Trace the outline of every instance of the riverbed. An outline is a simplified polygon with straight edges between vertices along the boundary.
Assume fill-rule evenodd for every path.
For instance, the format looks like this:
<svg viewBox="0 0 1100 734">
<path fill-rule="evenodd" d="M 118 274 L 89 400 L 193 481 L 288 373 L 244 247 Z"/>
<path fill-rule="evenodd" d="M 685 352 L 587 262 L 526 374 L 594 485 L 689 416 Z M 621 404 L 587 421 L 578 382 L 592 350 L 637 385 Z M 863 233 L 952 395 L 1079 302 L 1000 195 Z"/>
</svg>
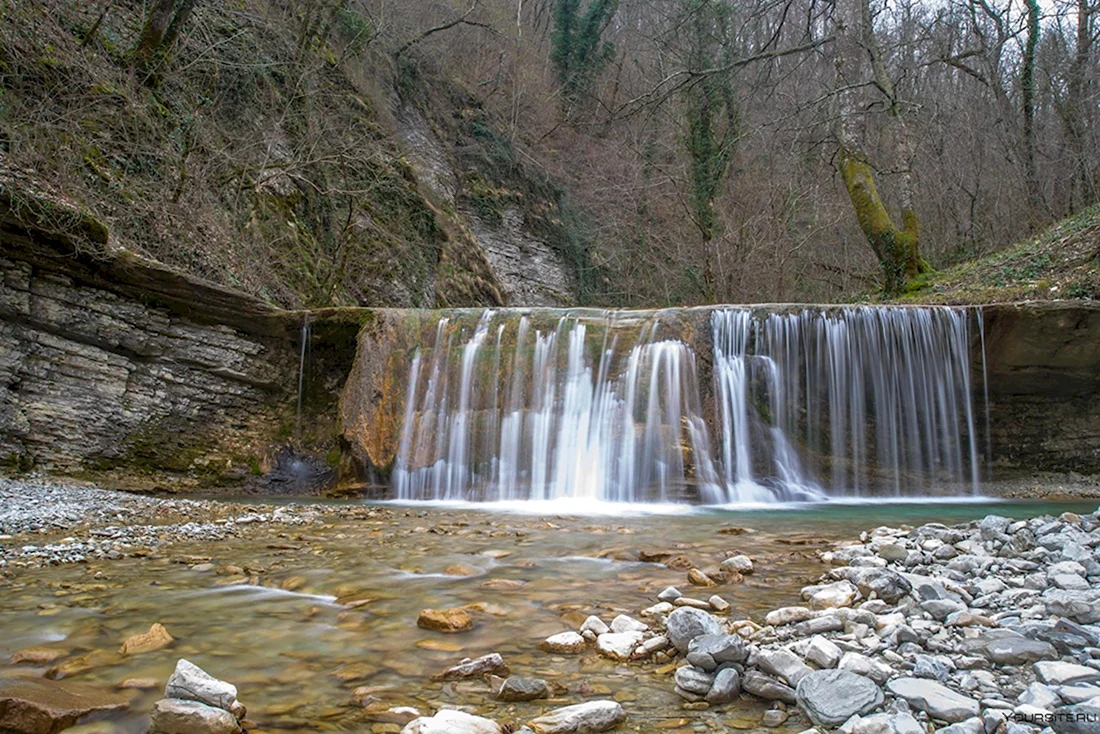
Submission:
<svg viewBox="0 0 1100 734">
<path fill-rule="evenodd" d="M 41 504 L 44 521 L 33 522 L 34 511 L 1 525 L 0 677 L 45 675 L 113 688 L 126 682 L 131 709 L 73 728 L 74 732 L 141 732 L 177 660 L 183 657 L 237 686 L 253 732 L 398 731 L 400 726 L 371 720 L 373 710 L 405 705 L 429 714 L 442 706 L 459 706 L 501 722 L 522 722 L 556 706 L 602 697 L 618 700 L 630 715 L 627 730 L 699 731 L 758 728 L 766 704 L 748 699 L 705 710 L 684 710 L 669 681 L 671 672 L 651 663 L 617 663 L 595 655 L 559 656 L 538 651 L 537 642 L 560 631 L 575 630 L 588 615 L 638 614 L 669 584 L 704 599 L 716 593 L 732 605 L 731 617 L 760 619 L 768 610 L 798 601 L 799 590 L 828 569 L 817 554 L 874 527 L 965 522 L 993 512 L 1016 518 L 1096 510 L 1096 501 L 984 501 L 764 506 L 749 509 L 586 505 L 434 506 L 281 500 L 277 502 L 146 499 L 88 489 L 86 504 L 62 513 L 48 495 Z M 527 703 L 497 703 L 484 682 L 432 682 L 430 676 L 464 659 L 493 652 L 502 654 L 514 674 L 544 678 L 552 685 L 553 699 Z M 740 583 L 692 590 L 685 568 L 712 569 L 734 552 L 754 559 L 755 571 Z M 452 635 L 417 628 L 420 609 L 466 607 L 474 618 L 474 630 Z M 155 622 L 163 625 L 175 642 L 154 652 L 121 656 L 119 648 L 128 637 L 148 631 Z M 5 483 L 5 506 L 27 506 L 50 485 L 41 482 Z M 49 662 L 6 664 L 12 653 L 41 645 L 56 652 Z M 802 731 L 804 723 L 795 718 L 774 731 Z"/>
</svg>

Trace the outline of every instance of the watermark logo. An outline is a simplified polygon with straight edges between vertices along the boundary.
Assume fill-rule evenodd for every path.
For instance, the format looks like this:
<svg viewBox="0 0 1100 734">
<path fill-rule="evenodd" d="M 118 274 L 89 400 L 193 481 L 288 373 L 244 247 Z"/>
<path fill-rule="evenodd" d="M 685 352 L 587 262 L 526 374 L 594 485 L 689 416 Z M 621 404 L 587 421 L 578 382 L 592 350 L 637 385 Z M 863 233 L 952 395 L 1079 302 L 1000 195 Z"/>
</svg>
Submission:
<svg viewBox="0 0 1100 734">
<path fill-rule="evenodd" d="M 1100 713 L 1079 711 L 1056 711 L 1054 712 L 1005 712 L 1005 718 L 1018 723 L 1024 723 L 1040 725 L 1052 725 L 1056 723 L 1100 723 Z"/>
</svg>

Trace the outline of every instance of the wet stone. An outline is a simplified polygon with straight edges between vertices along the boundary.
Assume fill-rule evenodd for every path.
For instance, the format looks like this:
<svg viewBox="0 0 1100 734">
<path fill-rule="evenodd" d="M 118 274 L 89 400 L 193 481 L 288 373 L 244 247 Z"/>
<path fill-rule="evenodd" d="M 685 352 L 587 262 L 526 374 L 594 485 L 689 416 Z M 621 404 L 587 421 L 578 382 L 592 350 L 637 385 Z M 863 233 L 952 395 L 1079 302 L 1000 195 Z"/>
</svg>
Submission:
<svg viewBox="0 0 1100 734">
<path fill-rule="evenodd" d="M 506 679 L 497 693 L 497 699 L 506 702 L 527 701 L 549 697 L 550 693 L 548 683 L 542 679 L 512 676 Z"/>
</svg>

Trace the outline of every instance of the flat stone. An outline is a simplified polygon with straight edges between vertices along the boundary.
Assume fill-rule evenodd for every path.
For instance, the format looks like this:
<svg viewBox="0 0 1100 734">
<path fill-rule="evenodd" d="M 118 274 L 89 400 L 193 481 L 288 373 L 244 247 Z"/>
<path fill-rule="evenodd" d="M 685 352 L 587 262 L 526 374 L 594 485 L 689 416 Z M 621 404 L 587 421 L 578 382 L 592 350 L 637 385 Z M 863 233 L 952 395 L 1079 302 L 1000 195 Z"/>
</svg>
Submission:
<svg viewBox="0 0 1100 734">
<path fill-rule="evenodd" d="M 948 599 L 930 599 L 920 603 L 920 609 L 928 612 L 933 618 L 939 621 L 943 621 L 950 615 L 956 612 L 965 611 L 966 607 L 964 603 Z"/>
<path fill-rule="evenodd" d="M 197 701 L 204 704 L 233 712 L 238 704 L 237 697 L 238 692 L 235 686 L 212 676 L 202 669 L 185 659 L 180 659 L 168 680 L 165 689 L 165 698 Z"/>
<path fill-rule="evenodd" d="M 537 734 L 592 734 L 609 730 L 626 720 L 626 713 L 617 702 L 606 700 L 598 700 L 556 709 L 548 714 L 531 720 L 526 724 Z"/>
<path fill-rule="evenodd" d="M 438 712 L 435 716 L 418 718 L 409 723 L 401 730 L 401 734 L 504 734 L 504 730 L 496 723 L 489 719 L 472 715 L 456 710 L 445 709 Z"/>
<path fill-rule="evenodd" d="M 1016 666 L 1057 657 L 1057 651 L 1050 643 L 1025 637 L 1006 637 L 995 639 L 985 644 L 981 651 L 992 662 L 999 665 L 1009 665 Z"/>
<path fill-rule="evenodd" d="M 979 715 L 980 709 L 978 701 L 958 693 L 935 681 L 915 678 L 898 678 L 888 681 L 887 686 L 888 690 L 895 695 L 906 700 L 909 704 L 929 714 L 932 718 L 954 723 Z"/>
<path fill-rule="evenodd" d="M 805 621 L 813 617 L 813 611 L 807 607 L 797 606 L 776 609 L 768 613 L 765 618 L 766 624 L 776 627 Z"/>
<path fill-rule="evenodd" d="M 154 623 L 148 632 L 132 636 L 125 640 L 119 651 L 123 655 L 131 655 L 151 652 L 162 649 L 172 644 L 175 640 L 168 632 L 164 626 L 158 623 Z"/>
<path fill-rule="evenodd" d="M 424 629 L 449 633 L 464 632 L 473 629 L 473 621 L 466 609 L 458 608 L 449 609 L 425 609 L 420 612 L 417 621 L 417 626 Z"/>
<path fill-rule="evenodd" d="M 690 665 L 679 667 L 675 672 L 674 679 L 677 686 L 682 689 L 691 693 L 701 696 L 705 696 L 710 690 L 714 681 L 714 676 L 704 672 Z"/>
<path fill-rule="evenodd" d="M 165 698 L 154 703 L 150 715 L 150 734 L 237 734 L 241 729 L 235 716 L 226 710 L 197 701 L 172 698 Z"/>
<path fill-rule="evenodd" d="M 884 700 L 883 693 L 877 684 L 869 678 L 846 671 L 833 670 L 812 671 L 801 678 L 796 690 L 798 704 L 814 722 L 820 725 L 833 726 L 843 723 L 853 716 L 868 713 L 882 704 Z"/>
<path fill-rule="evenodd" d="M 549 637 L 539 643 L 539 648 L 544 651 L 553 653 L 566 654 L 576 654 L 585 652 L 587 643 L 581 635 L 575 632 L 567 631 Z"/>
<path fill-rule="evenodd" d="M 722 623 L 715 617 L 707 612 L 689 607 L 681 607 L 669 614 L 666 623 L 667 634 L 674 647 L 685 655 L 689 649 L 689 643 L 694 639 L 703 635 L 725 634 Z"/>
<path fill-rule="evenodd" d="M 793 630 L 795 635 L 806 637 L 836 631 L 844 630 L 844 622 L 838 616 L 830 614 L 817 617 L 795 624 Z"/>
<path fill-rule="evenodd" d="M 39 665 L 49 665 L 69 654 L 69 650 L 46 646 L 34 646 L 36 647 L 25 648 L 12 653 L 8 661 L 10 665 L 24 664 Z"/>
<path fill-rule="evenodd" d="M 1100 670 L 1072 663 L 1056 661 L 1036 662 L 1033 667 L 1040 681 L 1049 685 L 1074 685 L 1094 683 L 1100 681 Z"/>
<path fill-rule="evenodd" d="M 91 713 L 126 709 L 129 705 L 128 699 L 118 694 L 85 684 L 34 678 L 2 678 L 0 682 L 0 732 L 9 730 L 23 734 L 52 734 L 72 726 L 81 718 Z"/>
<path fill-rule="evenodd" d="M 720 596 L 716 595 L 713 595 L 708 599 L 708 603 L 715 612 L 722 613 L 728 612 L 731 608 L 730 603 L 725 600 Z"/>
<path fill-rule="evenodd" d="M 473 659 L 466 658 L 460 663 L 432 676 L 432 680 L 438 681 L 457 680 L 478 677 L 489 675 L 507 676 L 511 670 L 500 654 L 492 653 Z"/>
<path fill-rule="evenodd" d="M 721 669 L 715 674 L 713 683 L 705 698 L 707 702 L 717 705 L 731 702 L 739 693 L 741 689 L 741 674 L 735 667 Z"/>
<path fill-rule="evenodd" d="M 1085 685 L 1077 686 L 1063 686 L 1058 689 L 1058 694 L 1063 701 L 1068 704 L 1074 704 L 1086 702 L 1094 698 L 1100 697 L 1100 687 Z"/>
<path fill-rule="evenodd" d="M 742 686 L 743 690 L 766 700 L 781 700 L 792 704 L 798 702 L 794 690 L 776 678 L 756 670 L 749 669 L 742 677 Z"/>
<path fill-rule="evenodd" d="M 775 650 L 758 650 L 753 658 L 753 663 L 763 671 L 772 675 L 780 676 L 788 682 L 792 687 L 797 685 L 804 677 L 813 671 L 800 658 L 789 650 L 779 649 Z"/>
<path fill-rule="evenodd" d="M 622 633 L 607 633 L 597 636 L 597 651 L 603 656 L 618 660 L 626 660 L 630 659 L 635 649 L 644 638 L 641 632 L 624 632 Z"/>
<path fill-rule="evenodd" d="M 546 681 L 542 679 L 511 676 L 504 681 L 496 695 L 498 700 L 507 702 L 526 701 L 549 697 L 549 687 Z"/>
</svg>

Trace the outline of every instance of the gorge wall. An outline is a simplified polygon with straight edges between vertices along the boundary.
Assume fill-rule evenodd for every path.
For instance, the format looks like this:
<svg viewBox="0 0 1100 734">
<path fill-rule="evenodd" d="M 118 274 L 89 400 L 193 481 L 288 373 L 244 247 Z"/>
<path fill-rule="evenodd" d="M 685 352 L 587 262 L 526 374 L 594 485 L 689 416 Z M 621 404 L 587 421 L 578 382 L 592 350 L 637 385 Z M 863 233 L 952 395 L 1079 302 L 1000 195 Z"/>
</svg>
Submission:
<svg viewBox="0 0 1100 734">
<path fill-rule="evenodd" d="M 405 408 L 407 372 L 416 348 L 433 340 L 441 312 L 397 309 L 334 309 L 306 312 L 281 310 L 110 246 L 105 227 L 60 202 L 43 199 L 14 201 L 7 195 L 0 199 L 0 460 L 5 471 L 37 470 L 111 480 L 128 486 L 306 492 L 333 485 L 337 473 L 344 486 L 383 488 L 393 468 Z M 982 453 L 993 457 L 986 471 L 994 480 L 1045 471 L 1100 474 L 1100 305 L 1086 302 L 983 306 L 970 331 L 971 373 Z M 714 415 L 710 308 L 668 310 L 662 318 L 671 335 L 695 349 L 705 415 Z M 300 422 L 297 413 L 302 336 L 308 336 Z M 530 318 L 554 321 L 561 312 L 532 309 Z M 766 310 L 797 310 L 802 306 L 759 306 Z M 989 432 L 983 410 L 988 389 Z"/>
<path fill-rule="evenodd" d="M 43 197 L 14 199 L 6 190 L 0 200 L 0 465 L 10 470 L 36 470 L 117 480 L 124 484 L 143 487 L 241 486 L 260 483 L 271 492 L 321 478 L 323 468 L 307 466 L 297 478 L 282 471 L 286 447 L 295 430 L 300 313 L 275 311 L 256 300 L 108 246 L 106 228 L 65 203 Z M 317 412 L 332 411 L 315 389 L 307 406 L 307 431 L 332 437 L 332 423 L 318 430 Z M 335 345 L 341 340 L 321 312 L 315 332 Z M 331 354 L 321 349 L 313 365 L 323 372 Z M 351 341 L 359 323 L 344 329 Z"/>
</svg>

